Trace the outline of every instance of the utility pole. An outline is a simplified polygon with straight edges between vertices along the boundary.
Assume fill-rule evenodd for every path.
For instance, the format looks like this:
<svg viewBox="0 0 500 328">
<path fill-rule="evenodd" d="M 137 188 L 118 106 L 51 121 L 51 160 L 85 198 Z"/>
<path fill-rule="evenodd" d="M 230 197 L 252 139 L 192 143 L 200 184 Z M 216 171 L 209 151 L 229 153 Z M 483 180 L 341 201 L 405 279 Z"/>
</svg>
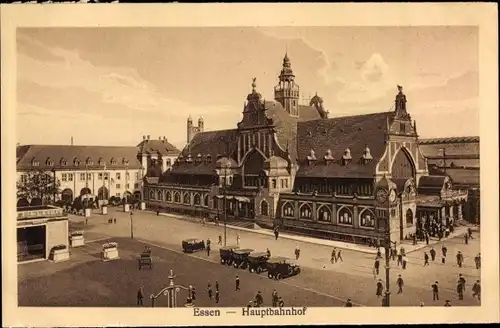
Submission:
<svg viewBox="0 0 500 328">
<path fill-rule="evenodd" d="M 443 153 L 443 165 L 444 173 L 446 176 L 446 148 L 440 148 L 440 149 Z"/>
<path fill-rule="evenodd" d="M 227 167 L 224 167 L 224 210 L 224 246 L 227 246 L 227 199 L 226 195 L 227 179 Z"/>
<path fill-rule="evenodd" d="M 131 239 L 134 239 L 133 228 L 133 213 L 131 210 L 130 215 L 130 221 L 131 235 Z"/>
<path fill-rule="evenodd" d="M 389 256 L 391 244 L 390 225 L 390 200 L 388 200 L 387 215 L 387 217 L 385 229 L 385 257 L 386 265 L 385 264 L 386 283 L 385 302 L 384 306 L 389 307 L 390 307 L 390 256 Z"/>
</svg>

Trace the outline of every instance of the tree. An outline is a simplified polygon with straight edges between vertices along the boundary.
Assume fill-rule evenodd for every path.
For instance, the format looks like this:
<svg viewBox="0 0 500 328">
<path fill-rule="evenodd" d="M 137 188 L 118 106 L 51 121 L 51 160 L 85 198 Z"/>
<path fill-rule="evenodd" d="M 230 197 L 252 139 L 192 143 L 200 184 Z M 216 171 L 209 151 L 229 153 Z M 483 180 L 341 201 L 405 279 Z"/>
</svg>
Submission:
<svg viewBox="0 0 500 328">
<path fill-rule="evenodd" d="M 23 173 L 23 176 L 20 181 L 17 182 L 17 198 L 23 198 L 29 200 L 36 198 L 40 198 L 44 204 L 49 201 L 53 198 L 55 194 L 60 193 L 60 181 L 54 177 L 53 173 L 41 170 L 35 170 Z"/>
</svg>

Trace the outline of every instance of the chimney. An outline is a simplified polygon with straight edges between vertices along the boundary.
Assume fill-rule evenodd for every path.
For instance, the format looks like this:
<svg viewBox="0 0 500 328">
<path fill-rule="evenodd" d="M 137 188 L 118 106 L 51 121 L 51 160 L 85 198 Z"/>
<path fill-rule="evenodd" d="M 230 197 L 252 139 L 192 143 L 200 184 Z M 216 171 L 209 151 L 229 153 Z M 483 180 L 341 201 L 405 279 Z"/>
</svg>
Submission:
<svg viewBox="0 0 500 328">
<path fill-rule="evenodd" d="M 71 146 L 73 146 L 73 137 L 71 137 Z"/>
<path fill-rule="evenodd" d="M 146 136 L 144 134 L 143 136 L 143 141 L 147 140 L 146 139 Z"/>
<path fill-rule="evenodd" d="M 147 140 L 150 140 L 150 135 L 147 135 Z"/>
</svg>

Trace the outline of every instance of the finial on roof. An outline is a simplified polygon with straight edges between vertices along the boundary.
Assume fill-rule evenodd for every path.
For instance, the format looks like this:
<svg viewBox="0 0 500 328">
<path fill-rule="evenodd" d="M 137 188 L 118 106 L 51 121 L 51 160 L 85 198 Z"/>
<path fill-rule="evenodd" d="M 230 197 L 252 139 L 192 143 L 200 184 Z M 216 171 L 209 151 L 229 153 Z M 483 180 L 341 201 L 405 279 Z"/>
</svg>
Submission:
<svg viewBox="0 0 500 328">
<path fill-rule="evenodd" d="M 252 80 L 252 92 L 256 92 L 256 79 L 258 78 L 254 77 Z"/>
<path fill-rule="evenodd" d="M 416 120 L 414 120 L 414 124 L 413 124 L 415 132 L 416 133 L 417 133 L 417 129 Z"/>
</svg>

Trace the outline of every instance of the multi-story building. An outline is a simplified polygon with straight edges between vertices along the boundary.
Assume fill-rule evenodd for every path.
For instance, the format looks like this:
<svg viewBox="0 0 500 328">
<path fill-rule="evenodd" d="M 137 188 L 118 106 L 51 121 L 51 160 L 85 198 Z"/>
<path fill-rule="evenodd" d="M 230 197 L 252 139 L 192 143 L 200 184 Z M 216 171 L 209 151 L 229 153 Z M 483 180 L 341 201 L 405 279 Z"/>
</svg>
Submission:
<svg viewBox="0 0 500 328">
<path fill-rule="evenodd" d="M 173 164 L 181 152 L 175 146 L 168 142 L 167 138 L 164 136 L 157 139 L 151 139 L 149 135 L 147 136 L 143 136 L 143 141 L 138 144 L 138 158 L 144 170 L 143 174 L 147 175 L 149 171 L 154 170 L 156 174 L 163 173 L 171 169 Z"/>
<path fill-rule="evenodd" d="M 453 189 L 452 182 L 446 179 L 429 177 L 426 160 L 420 151 L 416 126 L 407 109 L 407 101 L 401 86 L 396 97 L 394 111 L 329 119 L 321 98 L 316 94 L 307 107 L 299 103 L 300 88 L 296 82 L 289 57 L 285 54 L 278 84 L 274 89 L 274 101 L 265 101 L 257 91 L 255 78 L 243 109 L 243 117 L 235 129 L 216 131 L 199 131 L 190 140 L 190 128 L 192 124 L 188 118 L 188 143 L 169 172 L 156 175 L 150 174 L 145 183 L 144 195 L 148 206 L 178 212 L 193 213 L 247 220 L 266 226 L 275 226 L 312 235 L 364 243 L 373 238 L 382 238 L 385 228 L 379 224 L 380 214 L 374 193 L 379 182 L 383 180 L 397 189 L 397 196 L 390 208 L 390 229 L 393 240 L 400 240 L 424 227 L 431 219 L 440 220 L 444 224 L 462 216 L 461 206 L 467 197 L 467 192 Z M 419 211 L 420 202 L 426 206 Z"/>
</svg>

